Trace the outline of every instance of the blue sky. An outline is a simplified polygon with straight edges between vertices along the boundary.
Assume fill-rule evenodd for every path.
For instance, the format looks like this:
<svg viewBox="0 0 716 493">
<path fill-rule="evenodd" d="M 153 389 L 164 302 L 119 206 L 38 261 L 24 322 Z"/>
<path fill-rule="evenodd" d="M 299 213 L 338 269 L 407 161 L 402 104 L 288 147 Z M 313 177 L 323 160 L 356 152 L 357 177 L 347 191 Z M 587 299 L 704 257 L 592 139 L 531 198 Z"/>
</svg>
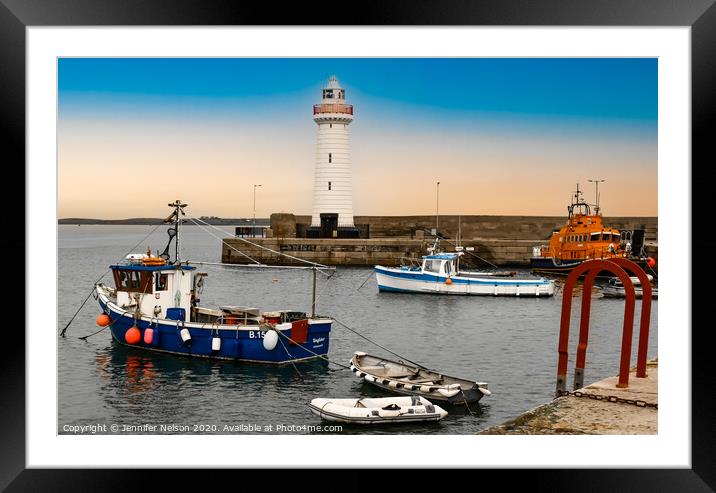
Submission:
<svg viewBox="0 0 716 493">
<path fill-rule="evenodd" d="M 245 139 L 240 148 L 223 149 L 233 157 L 203 152 L 204 171 L 223 160 L 237 163 L 237 174 L 253 174 L 249 160 L 263 155 L 278 177 L 281 167 L 300 176 L 312 174 L 315 127 L 310 117 L 311 105 L 320 101 L 320 90 L 330 75 L 337 75 L 357 116 L 351 127 L 354 164 L 356 214 L 396 214 L 429 213 L 430 207 L 402 200 L 378 200 L 362 187 L 390 169 L 396 176 L 408 169 L 421 172 L 420 178 L 429 181 L 439 178 L 424 157 L 429 153 L 447 175 L 473 172 L 486 178 L 499 175 L 497 170 L 484 168 L 489 162 L 499 167 L 502 159 L 518 189 L 535 185 L 535 174 L 524 173 L 526 182 L 521 185 L 519 164 L 541 166 L 554 161 L 554 170 L 544 174 L 545 186 L 559 177 L 559 189 L 572 190 L 574 182 L 590 178 L 569 167 L 599 164 L 605 177 L 622 192 L 646 174 L 656 175 L 658 62 L 655 58 L 584 59 L 452 58 L 250 59 L 122 59 L 61 58 L 58 63 L 60 165 L 65 167 L 66 192 L 60 202 L 77 215 L 92 202 L 75 197 L 72 184 L 84 165 L 125 151 L 128 144 L 154 153 L 151 134 L 167 148 L 186 155 L 189 137 L 195 149 L 230 146 L 229 140 Z M 656 213 L 656 178 L 647 192 L 649 207 L 626 203 L 618 209 L 623 214 Z M 520 213 L 491 202 L 480 207 L 462 205 L 455 199 L 454 213 Z M 270 134 L 281 136 L 287 156 L 268 153 L 256 143 Z M 300 198 L 294 206 L 281 202 L 278 182 L 274 207 L 302 213 L 310 209 L 310 202 Z M 561 213 L 562 200 L 538 207 L 539 211 Z M 218 135 L 226 135 L 227 142 L 217 141 Z M 152 167 L 160 164 L 154 155 Z"/>
<path fill-rule="evenodd" d="M 256 98 L 289 98 L 322 83 L 330 75 L 339 73 L 347 88 L 354 88 L 364 98 L 380 98 L 439 111 L 514 113 L 526 115 L 630 119 L 656 122 L 657 116 L 657 59 L 518 59 L 156 59 L 101 59 L 71 58 L 60 60 L 59 87 L 62 109 L 79 109 L 102 100 L 111 106 L 115 96 L 140 104 L 170 105 L 172 101 L 199 104 L 247 103 Z M 82 98 L 88 94 L 95 96 L 89 99 Z"/>
</svg>

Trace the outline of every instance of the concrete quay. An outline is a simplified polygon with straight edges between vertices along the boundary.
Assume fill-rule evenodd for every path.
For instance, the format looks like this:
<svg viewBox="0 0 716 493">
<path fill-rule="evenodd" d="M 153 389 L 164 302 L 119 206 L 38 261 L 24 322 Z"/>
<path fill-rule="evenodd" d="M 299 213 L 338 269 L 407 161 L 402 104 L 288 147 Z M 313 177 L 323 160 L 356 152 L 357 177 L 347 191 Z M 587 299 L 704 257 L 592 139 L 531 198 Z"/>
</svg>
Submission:
<svg viewBox="0 0 716 493">
<path fill-rule="evenodd" d="M 658 402 L 658 360 L 647 361 L 647 378 L 637 378 L 635 368 L 630 371 L 628 388 L 616 388 L 618 377 L 611 377 L 592 384 L 578 390 L 583 396 L 568 395 L 559 397 L 548 403 L 536 407 L 505 423 L 485 429 L 477 433 L 483 435 L 513 435 L 517 434 L 540 435 L 569 435 L 578 434 L 601 435 L 643 435 L 658 434 L 658 410 L 655 406 Z M 601 401 L 586 396 L 602 396 Z M 636 401 L 638 404 L 623 402 L 622 400 Z M 619 402 L 611 402 L 606 398 L 611 398 Z"/>
</svg>

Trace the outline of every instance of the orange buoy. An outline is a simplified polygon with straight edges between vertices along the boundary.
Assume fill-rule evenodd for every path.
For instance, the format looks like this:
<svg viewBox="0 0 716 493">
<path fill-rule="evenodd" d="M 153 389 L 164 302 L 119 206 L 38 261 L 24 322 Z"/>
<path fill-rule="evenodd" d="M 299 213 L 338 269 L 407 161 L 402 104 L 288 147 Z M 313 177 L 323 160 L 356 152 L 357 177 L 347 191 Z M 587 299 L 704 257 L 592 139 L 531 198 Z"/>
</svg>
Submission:
<svg viewBox="0 0 716 493">
<path fill-rule="evenodd" d="M 129 344 L 135 344 L 139 342 L 141 338 L 141 331 L 135 326 L 131 326 L 126 332 L 124 337 L 126 342 Z"/>
<path fill-rule="evenodd" d="M 450 285 L 452 284 L 452 280 L 448 277 L 445 282 L 445 284 Z"/>
<path fill-rule="evenodd" d="M 651 257 L 647 257 L 647 265 L 651 268 L 652 268 L 656 265 L 656 261 L 655 259 Z"/>
<path fill-rule="evenodd" d="M 150 327 L 145 330 L 143 338 L 145 344 L 151 345 L 153 341 L 153 334 L 154 330 Z"/>
<path fill-rule="evenodd" d="M 99 315 L 98 315 L 96 319 L 96 324 L 101 327 L 105 327 L 110 324 L 111 321 L 109 316 L 107 314 L 103 313 Z"/>
</svg>

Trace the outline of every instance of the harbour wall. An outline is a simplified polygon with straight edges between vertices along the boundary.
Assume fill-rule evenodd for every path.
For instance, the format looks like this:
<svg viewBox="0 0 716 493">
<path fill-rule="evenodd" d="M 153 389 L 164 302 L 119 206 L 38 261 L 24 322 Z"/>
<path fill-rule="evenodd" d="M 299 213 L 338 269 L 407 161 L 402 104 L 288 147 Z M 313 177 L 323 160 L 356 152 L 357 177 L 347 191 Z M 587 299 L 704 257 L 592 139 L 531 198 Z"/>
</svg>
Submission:
<svg viewBox="0 0 716 493">
<path fill-rule="evenodd" d="M 435 227 L 435 216 L 354 216 L 355 224 L 369 225 L 370 239 L 318 239 L 296 238 L 296 224 L 310 224 L 312 217 L 282 213 L 271 215 L 271 226 L 266 238 L 250 238 L 252 245 L 238 238 L 225 239 L 222 248 L 222 263 L 246 263 L 247 259 L 242 253 L 262 263 L 273 265 L 298 265 L 302 263 L 265 249 L 271 249 L 299 258 L 328 265 L 396 265 L 404 258 L 419 259 L 432 243 L 431 236 L 424 233 Z M 475 248 L 473 252 L 466 252 L 461 261 L 468 266 L 485 267 L 487 262 L 500 266 L 528 266 L 533 246 L 545 244 L 553 229 L 563 226 L 565 217 L 549 216 L 476 216 L 440 216 L 439 232 L 449 240 L 441 245 L 446 249 L 451 249 L 450 243 L 456 238 L 459 225 L 462 246 Z M 658 260 L 658 221 L 656 217 L 604 217 L 604 224 L 621 229 L 646 229 L 647 254 Z"/>
</svg>

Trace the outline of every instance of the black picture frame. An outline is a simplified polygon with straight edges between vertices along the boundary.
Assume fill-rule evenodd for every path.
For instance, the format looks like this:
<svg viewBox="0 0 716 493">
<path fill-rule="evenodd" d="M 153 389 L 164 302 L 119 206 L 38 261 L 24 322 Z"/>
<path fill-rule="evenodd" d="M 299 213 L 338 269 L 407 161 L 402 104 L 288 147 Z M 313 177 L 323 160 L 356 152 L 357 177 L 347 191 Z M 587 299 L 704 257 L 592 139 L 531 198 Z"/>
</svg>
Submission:
<svg viewBox="0 0 716 493">
<path fill-rule="evenodd" d="M 290 2 L 282 4 L 195 0 L 112 1 L 108 0 L 0 0 L 0 124 L 2 129 L 5 169 L 25 169 L 25 28 L 30 26 L 197 25 L 337 25 L 368 25 L 631 26 L 690 26 L 692 43 L 692 184 L 704 187 L 703 172 L 711 167 L 714 153 L 708 128 L 716 121 L 716 7 L 713 0 L 675 2 L 667 0 L 502 0 L 498 2 L 459 0 L 392 0 L 332 5 L 330 13 L 321 8 L 321 3 Z M 716 486 L 716 432 L 709 362 L 712 350 L 712 326 L 705 324 L 690 331 L 691 320 L 684 320 L 684 326 L 675 329 L 692 336 L 692 469 L 528 470 L 519 475 L 505 471 L 481 471 L 480 484 L 495 479 L 503 483 L 508 475 L 511 488 L 517 480 L 535 490 L 558 491 L 713 491 Z M 0 376 L 0 486 L 10 491 L 43 490 L 126 490 L 140 484 L 138 473 L 116 470 L 25 469 L 25 336 L 16 329 L 3 331 L 3 351 Z M 29 260 L 25 257 L 24 224 L 12 219 L 13 233 L 2 235 L 1 246 L 5 258 Z M 710 232 L 695 245 L 692 238 L 683 240 L 693 246 L 694 260 L 713 253 L 714 233 Z M 187 484 L 196 472 L 174 470 L 164 475 L 163 489 Z M 356 469 L 341 476 L 344 484 L 366 483 Z M 464 487 L 474 488 L 476 475 L 462 471 L 458 476 Z M 692 309 L 706 303 L 705 294 L 693 288 Z M 16 298 L 20 286 L 4 284 L 5 300 Z M 408 476 L 402 474 L 402 479 L 411 482 L 425 475 Z M 212 476 L 211 481 L 217 488 L 225 479 Z M 697 225 L 698 208 L 693 207 L 693 224 Z M 48 337 L 53 337 L 52 323 L 47 323 Z M 694 187 L 692 197 L 702 196 Z M 22 188 L 15 185 L 16 193 L 22 193 Z"/>
</svg>

